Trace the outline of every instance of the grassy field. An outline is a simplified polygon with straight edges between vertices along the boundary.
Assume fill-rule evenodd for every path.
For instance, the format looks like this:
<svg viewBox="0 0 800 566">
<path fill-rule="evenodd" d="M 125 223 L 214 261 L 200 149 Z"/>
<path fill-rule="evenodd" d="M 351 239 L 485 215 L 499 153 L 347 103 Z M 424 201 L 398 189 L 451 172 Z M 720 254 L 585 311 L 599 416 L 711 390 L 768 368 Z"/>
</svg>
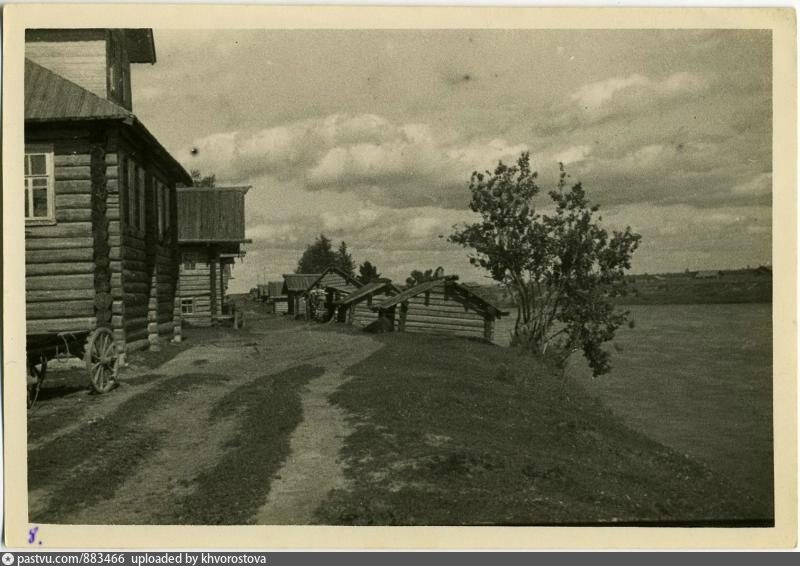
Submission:
<svg viewBox="0 0 800 566">
<path fill-rule="evenodd" d="M 599 523 L 672 524 L 704 524 L 761 518 L 754 500 L 698 462 L 631 430 L 579 385 L 533 359 L 496 346 L 443 337 L 395 334 L 381 337 L 385 348 L 349 370 L 352 377 L 331 398 L 351 414 L 356 431 L 347 439 L 344 450 L 349 489 L 334 491 L 318 513 L 317 522 L 328 524 L 383 525 L 568 524 Z"/>
</svg>

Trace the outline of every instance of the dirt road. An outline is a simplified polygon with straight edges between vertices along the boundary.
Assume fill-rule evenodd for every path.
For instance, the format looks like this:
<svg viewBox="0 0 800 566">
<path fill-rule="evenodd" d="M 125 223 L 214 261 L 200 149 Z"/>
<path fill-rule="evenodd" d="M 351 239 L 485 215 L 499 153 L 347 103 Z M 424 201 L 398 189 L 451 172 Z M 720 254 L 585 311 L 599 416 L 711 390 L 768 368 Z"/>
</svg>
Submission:
<svg viewBox="0 0 800 566">
<path fill-rule="evenodd" d="M 31 521 L 82 524 L 300 524 L 310 522 L 317 507 L 331 489 L 343 486 L 344 478 L 338 456 L 341 443 L 350 432 L 345 413 L 328 402 L 328 397 L 344 381 L 347 368 L 376 352 L 381 344 L 366 335 L 334 333 L 317 325 L 274 319 L 251 320 L 245 331 L 215 329 L 188 333 L 189 340 L 181 346 L 166 346 L 182 351 L 156 368 L 134 367 L 123 373 L 121 386 L 106 396 L 89 396 L 82 389 L 45 399 L 29 417 L 29 504 Z"/>
</svg>

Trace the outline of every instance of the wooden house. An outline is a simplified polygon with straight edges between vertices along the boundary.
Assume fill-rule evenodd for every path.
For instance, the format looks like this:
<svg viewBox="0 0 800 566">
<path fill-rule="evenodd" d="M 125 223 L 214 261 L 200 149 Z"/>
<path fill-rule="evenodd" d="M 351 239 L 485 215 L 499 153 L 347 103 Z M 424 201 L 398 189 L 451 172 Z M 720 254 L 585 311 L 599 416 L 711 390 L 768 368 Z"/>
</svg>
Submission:
<svg viewBox="0 0 800 566">
<path fill-rule="evenodd" d="M 28 334 L 74 331 L 100 327 L 111 329 L 118 353 L 158 345 L 160 339 L 173 337 L 178 258 L 176 220 L 176 184 L 191 182 L 191 177 L 135 116 L 131 100 L 130 67 L 133 63 L 155 63 L 156 57 L 151 29 L 54 29 L 26 31 L 24 102 L 25 136 L 26 313 Z"/>
<path fill-rule="evenodd" d="M 207 326 L 216 321 L 232 318 L 226 294 L 234 261 L 246 255 L 242 245 L 250 241 L 245 236 L 245 195 L 251 187 L 245 186 L 223 187 L 182 187 L 177 190 L 178 216 L 178 242 L 181 255 L 179 285 L 181 319 L 191 325 Z"/>
<path fill-rule="evenodd" d="M 267 301 L 272 307 L 272 312 L 276 314 L 288 314 L 289 303 L 288 296 L 283 292 L 284 282 L 282 281 L 270 281 L 267 285 Z"/>
<path fill-rule="evenodd" d="M 371 308 L 381 316 L 391 321 L 394 331 L 453 335 L 493 340 L 495 321 L 499 318 L 508 314 L 484 299 L 465 286 L 458 283 L 456 277 L 450 276 L 427 281 L 392 296 Z"/>
<path fill-rule="evenodd" d="M 288 315 L 297 316 L 305 315 L 305 293 L 314 282 L 319 278 L 320 274 L 283 274 L 284 281 L 281 294 L 286 296 L 288 304 L 287 309 Z"/>
<path fill-rule="evenodd" d="M 363 328 L 378 319 L 378 313 L 371 308 L 381 303 L 393 296 L 398 294 L 402 291 L 388 279 L 383 278 L 366 284 L 337 301 L 336 306 L 338 313 L 338 320 L 343 320 L 347 323 Z"/>
<path fill-rule="evenodd" d="M 360 287 L 361 283 L 353 276 L 338 268 L 332 266 L 325 269 L 309 287 L 306 292 L 306 304 L 307 310 L 305 314 L 307 318 L 320 318 L 326 320 L 335 312 L 337 302 Z M 321 304 L 315 306 L 322 312 L 312 313 L 309 307 L 315 303 L 309 299 L 314 292 L 322 296 Z M 344 317 L 340 321 L 344 321 Z"/>
</svg>

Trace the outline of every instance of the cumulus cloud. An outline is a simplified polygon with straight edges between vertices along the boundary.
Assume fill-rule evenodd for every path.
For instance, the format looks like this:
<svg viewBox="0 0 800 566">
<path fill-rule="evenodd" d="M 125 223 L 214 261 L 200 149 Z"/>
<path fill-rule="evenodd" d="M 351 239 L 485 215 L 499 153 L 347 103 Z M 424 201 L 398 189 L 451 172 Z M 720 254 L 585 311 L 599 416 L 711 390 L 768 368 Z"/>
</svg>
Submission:
<svg viewBox="0 0 800 566">
<path fill-rule="evenodd" d="M 270 175 L 280 180 L 290 182 L 310 191 L 352 192 L 375 204 L 402 207 L 433 205 L 448 207 L 465 207 L 468 196 L 466 189 L 471 171 L 493 167 L 499 159 L 512 160 L 529 147 L 524 143 L 512 143 L 501 138 L 467 139 L 453 131 L 436 131 L 426 124 L 395 124 L 382 117 L 370 114 L 354 115 L 335 114 L 324 118 L 303 120 L 254 132 L 223 132 L 201 138 L 181 153 L 180 158 L 187 166 L 215 172 L 221 180 L 238 182 L 262 175 Z"/>
</svg>

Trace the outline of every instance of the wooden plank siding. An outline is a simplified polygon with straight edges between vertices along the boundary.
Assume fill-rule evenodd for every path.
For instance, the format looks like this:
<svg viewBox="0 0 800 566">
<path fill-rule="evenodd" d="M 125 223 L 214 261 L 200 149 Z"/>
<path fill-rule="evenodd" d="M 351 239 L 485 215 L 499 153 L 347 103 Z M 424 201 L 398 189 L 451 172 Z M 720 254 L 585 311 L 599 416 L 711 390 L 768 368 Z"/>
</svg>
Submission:
<svg viewBox="0 0 800 566">
<path fill-rule="evenodd" d="M 25 47 L 25 57 L 44 67 L 81 86 L 87 90 L 101 97 L 106 97 L 107 93 L 106 42 L 104 32 L 99 31 L 99 35 L 96 39 L 49 41 L 27 41 Z"/>
<path fill-rule="evenodd" d="M 199 242 L 237 242 L 245 240 L 245 227 L 244 200 L 247 187 L 228 187 L 210 188 L 191 187 L 178 189 L 178 215 L 179 239 L 182 243 Z"/>
</svg>

